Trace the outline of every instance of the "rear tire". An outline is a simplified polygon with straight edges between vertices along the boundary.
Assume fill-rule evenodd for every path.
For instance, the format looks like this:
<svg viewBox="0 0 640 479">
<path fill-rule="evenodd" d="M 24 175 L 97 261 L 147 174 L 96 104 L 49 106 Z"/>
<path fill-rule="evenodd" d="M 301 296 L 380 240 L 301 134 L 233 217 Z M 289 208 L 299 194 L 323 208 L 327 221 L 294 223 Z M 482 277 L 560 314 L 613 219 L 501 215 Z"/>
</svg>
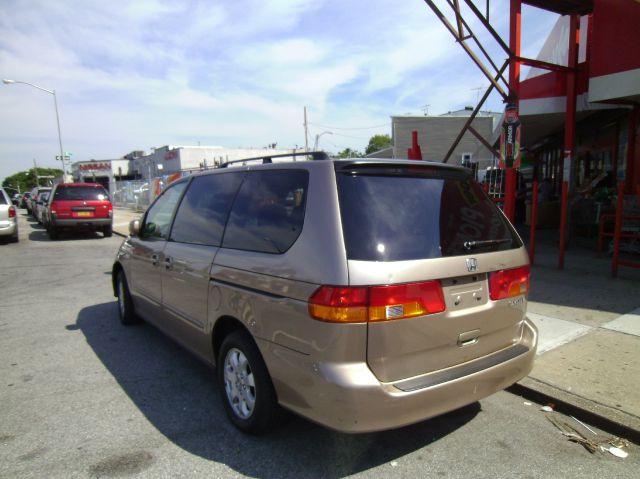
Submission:
<svg viewBox="0 0 640 479">
<path fill-rule="evenodd" d="M 221 346 L 218 357 L 217 370 L 218 381 L 225 410 L 230 421 L 241 431 L 251 434 L 260 434 L 272 429 L 279 419 L 281 411 L 273 385 L 264 361 L 254 341 L 243 330 L 237 330 L 228 335 L 224 340 Z"/>
<path fill-rule="evenodd" d="M 103 231 L 104 238 L 105 237 L 111 237 L 112 235 L 112 226 L 110 225 L 108 226 L 104 226 L 102 231 Z"/>
<path fill-rule="evenodd" d="M 123 325 L 131 325 L 139 322 L 139 318 L 137 317 L 129 290 L 125 274 L 121 269 L 117 274 L 116 281 L 116 289 L 118 306 L 119 318 Z"/>
<path fill-rule="evenodd" d="M 59 233 L 57 229 L 53 226 L 49 226 L 48 233 L 49 237 L 51 240 L 55 240 L 59 239 Z"/>
<path fill-rule="evenodd" d="M 10 238 L 10 242 L 13 243 L 18 243 L 19 241 L 19 236 L 17 232 L 16 231 L 15 235 L 14 235 Z"/>
</svg>

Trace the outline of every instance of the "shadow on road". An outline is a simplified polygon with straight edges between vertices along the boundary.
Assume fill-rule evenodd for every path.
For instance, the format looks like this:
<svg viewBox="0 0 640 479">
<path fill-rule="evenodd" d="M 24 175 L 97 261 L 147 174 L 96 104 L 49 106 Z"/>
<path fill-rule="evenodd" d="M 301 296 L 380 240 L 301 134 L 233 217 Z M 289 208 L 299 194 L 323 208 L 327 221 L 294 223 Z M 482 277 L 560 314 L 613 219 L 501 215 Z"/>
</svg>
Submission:
<svg viewBox="0 0 640 479">
<path fill-rule="evenodd" d="M 481 411 L 479 403 L 422 423 L 392 431 L 354 435 L 336 433 L 297 417 L 291 417 L 273 433 L 259 437 L 248 436 L 235 429 L 227 420 L 221 403 L 220 392 L 214 382 L 214 372 L 154 328 L 145 324 L 132 327 L 121 326 L 117 318 L 116 302 L 96 305 L 82 309 L 75 324 L 66 326 L 70 330 L 80 330 L 96 354 L 133 402 L 153 425 L 172 442 L 192 454 L 223 464 L 246 476 L 264 478 L 301 477 L 322 477 L 339 478 L 385 464 L 441 439 L 473 419 Z"/>
</svg>

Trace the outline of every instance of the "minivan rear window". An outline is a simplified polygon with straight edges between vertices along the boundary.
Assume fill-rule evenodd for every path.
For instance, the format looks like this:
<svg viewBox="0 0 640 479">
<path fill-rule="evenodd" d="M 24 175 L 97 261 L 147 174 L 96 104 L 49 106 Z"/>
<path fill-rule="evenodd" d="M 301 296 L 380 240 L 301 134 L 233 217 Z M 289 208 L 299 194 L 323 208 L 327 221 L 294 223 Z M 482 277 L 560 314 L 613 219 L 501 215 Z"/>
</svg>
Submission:
<svg viewBox="0 0 640 479">
<path fill-rule="evenodd" d="M 462 171 L 407 166 L 384 168 L 370 168 L 364 165 L 360 168 L 353 167 L 337 172 L 337 180 L 342 221 L 348 259 L 368 261 L 394 261 L 436 258 L 510 249 L 520 247 L 522 243 L 496 206 L 487 196 L 480 185 Z"/>
<path fill-rule="evenodd" d="M 66 186 L 64 187 L 58 187 L 54 195 L 54 200 L 95 200 L 99 201 L 108 200 L 109 198 L 108 194 L 105 189 L 101 187 L 83 186 L 73 186 L 75 187 Z"/>
</svg>

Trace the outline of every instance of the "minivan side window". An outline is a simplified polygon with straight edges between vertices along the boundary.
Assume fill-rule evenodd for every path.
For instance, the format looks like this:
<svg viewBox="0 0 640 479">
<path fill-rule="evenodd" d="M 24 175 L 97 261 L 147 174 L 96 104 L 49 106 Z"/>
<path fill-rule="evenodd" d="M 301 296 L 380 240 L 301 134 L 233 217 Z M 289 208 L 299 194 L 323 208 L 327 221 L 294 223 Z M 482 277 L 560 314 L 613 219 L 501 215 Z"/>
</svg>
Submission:
<svg viewBox="0 0 640 479">
<path fill-rule="evenodd" d="M 283 253 L 291 247 L 300 234 L 303 226 L 308 185 L 308 172 L 303 170 L 270 170 L 248 172 L 232 207 L 223 241 L 223 247 L 228 248 L 270 253 Z"/>
<path fill-rule="evenodd" d="M 216 174 L 195 177 L 190 184 L 178 209 L 170 237 L 172 241 L 213 246 L 220 246 L 225 225 L 231 204 L 241 182 L 244 173 L 234 173 Z"/>
<path fill-rule="evenodd" d="M 149 209 L 147 212 L 144 223 L 141 230 L 141 237 L 146 238 L 157 238 L 168 239 L 173 214 L 184 190 L 187 184 L 187 181 L 178 183 L 167 188 Z"/>
</svg>

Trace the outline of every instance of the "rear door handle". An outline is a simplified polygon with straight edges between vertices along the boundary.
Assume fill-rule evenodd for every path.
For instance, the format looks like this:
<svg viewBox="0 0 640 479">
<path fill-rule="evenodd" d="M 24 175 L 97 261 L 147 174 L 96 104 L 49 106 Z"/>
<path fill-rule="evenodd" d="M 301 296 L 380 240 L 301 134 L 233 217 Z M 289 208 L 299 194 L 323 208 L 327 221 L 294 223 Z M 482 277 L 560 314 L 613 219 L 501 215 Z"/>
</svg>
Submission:
<svg viewBox="0 0 640 479">
<path fill-rule="evenodd" d="M 470 331 L 466 332 L 459 335 L 457 343 L 459 347 L 470 346 L 477 343 L 480 335 L 480 329 Z"/>
<path fill-rule="evenodd" d="M 152 266 L 158 266 L 159 262 L 160 255 L 156 253 L 155 253 L 151 255 Z"/>
<path fill-rule="evenodd" d="M 173 268 L 173 259 L 170 257 L 166 257 L 165 260 L 165 269 L 168 270 L 172 270 Z"/>
</svg>

